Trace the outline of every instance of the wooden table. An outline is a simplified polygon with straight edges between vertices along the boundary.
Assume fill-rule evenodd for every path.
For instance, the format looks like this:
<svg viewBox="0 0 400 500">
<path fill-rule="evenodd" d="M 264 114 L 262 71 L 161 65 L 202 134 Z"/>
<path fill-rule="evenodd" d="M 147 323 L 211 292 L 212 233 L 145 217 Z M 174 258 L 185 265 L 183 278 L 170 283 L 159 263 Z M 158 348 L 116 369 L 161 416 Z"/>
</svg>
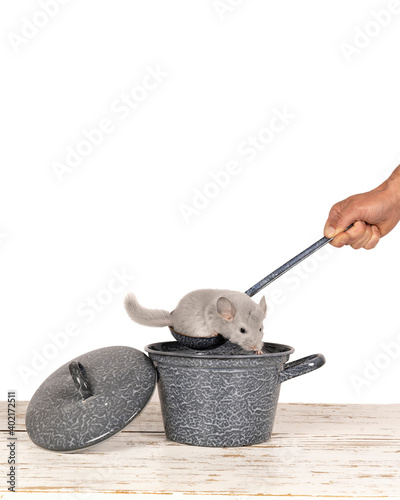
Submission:
<svg viewBox="0 0 400 500">
<path fill-rule="evenodd" d="M 205 495 L 266 496 L 270 499 L 288 497 L 380 498 L 385 497 L 400 499 L 400 405 L 333 405 L 311 404 L 279 404 L 272 438 L 268 442 L 254 446 L 235 448 L 206 448 L 181 445 L 167 440 L 164 433 L 159 403 L 154 397 L 142 414 L 119 434 L 107 441 L 80 453 L 64 454 L 45 451 L 33 444 L 27 435 L 24 424 L 27 402 L 18 402 L 17 439 L 17 490 L 22 497 L 32 498 L 32 493 L 69 493 L 68 498 L 99 498 L 98 493 L 110 500 L 117 493 L 168 494 L 172 493 Z M 6 428 L 6 402 L 0 402 L 2 450 L 1 459 L 2 477 L 1 492 L 6 491 L 5 474 L 8 470 L 5 460 L 6 440 L 8 436 Z M 80 496 L 84 491 L 93 495 Z"/>
</svg>

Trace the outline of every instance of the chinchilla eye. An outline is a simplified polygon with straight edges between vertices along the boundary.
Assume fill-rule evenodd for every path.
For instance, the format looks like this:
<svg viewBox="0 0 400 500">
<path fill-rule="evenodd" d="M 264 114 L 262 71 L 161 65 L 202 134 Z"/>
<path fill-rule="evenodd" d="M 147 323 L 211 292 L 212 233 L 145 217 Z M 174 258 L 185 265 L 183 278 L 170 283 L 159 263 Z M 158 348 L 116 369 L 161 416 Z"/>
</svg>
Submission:
<svg viewBox="0 0 400 500">
<path fill-rule="evenodd" d="M 246 330 L 244 328 L 240 328 L 240 332 L 242 333 L 246 333 Z"/>
<path fill-rule="evenodd" d="M 262 329 L 262 328 L 260 328 L 259 330 L 261 333 Z"/>
</svg>

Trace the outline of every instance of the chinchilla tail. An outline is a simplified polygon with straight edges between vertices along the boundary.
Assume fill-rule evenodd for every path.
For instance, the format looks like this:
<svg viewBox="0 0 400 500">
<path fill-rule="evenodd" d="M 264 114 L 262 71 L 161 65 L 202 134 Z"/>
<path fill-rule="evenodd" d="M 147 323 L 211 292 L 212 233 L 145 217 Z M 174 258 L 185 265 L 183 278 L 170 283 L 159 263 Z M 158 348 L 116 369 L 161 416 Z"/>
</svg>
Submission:
<svg viewBox="0 0 400 500">
<path fill-rule="evenodd" d="M 128 315 L 131 319 L 139 324 L 147 326 L 161 327 L 166 326 L 172 326 L 172 319 L 171 315 L 168 311 L 156 309 L 148 309 L 141 306 L 133 293 L 129 293 L 125 298 L 124 305 Z"/>
</svg>

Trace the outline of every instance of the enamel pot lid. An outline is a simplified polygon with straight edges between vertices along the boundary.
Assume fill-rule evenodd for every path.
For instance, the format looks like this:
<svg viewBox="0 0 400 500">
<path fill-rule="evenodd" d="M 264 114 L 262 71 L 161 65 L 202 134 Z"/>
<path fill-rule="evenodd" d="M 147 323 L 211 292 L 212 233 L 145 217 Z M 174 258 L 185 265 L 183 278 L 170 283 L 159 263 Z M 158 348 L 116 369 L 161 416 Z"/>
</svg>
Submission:
<svg viewBox="0 0 400 500">
<path fill-rule="evenodd" d="M 151 398 L 155 388 L 157 377 L 156 370 L 151 360 L 142 352 L 134 348 L 123 346 L 115 346 L 102 348 L 86 353 L 60 367 L 42 383 L 35 393 L 28 406 L 26 417 L 26 427 L 29 436 L 34 443 L 43 448 L 59 452 L 68 452 L 77 451 L 105 440 L 119 432 L 132 421 L 144 408 Z"/>
</svg>

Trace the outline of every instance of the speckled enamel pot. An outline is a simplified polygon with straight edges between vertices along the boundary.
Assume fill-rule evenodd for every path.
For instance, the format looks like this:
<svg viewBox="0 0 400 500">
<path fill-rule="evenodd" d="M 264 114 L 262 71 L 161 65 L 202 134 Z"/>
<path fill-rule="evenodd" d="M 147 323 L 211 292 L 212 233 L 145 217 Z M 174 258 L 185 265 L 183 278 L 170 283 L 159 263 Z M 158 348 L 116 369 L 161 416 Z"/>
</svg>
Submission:
<svg viewBox="0 0 400 500">
<path fill-rule="evenodd" d="M 183 444 L 214 447 L 230 447 L 256 444 L 266 441 L 270 438 L 275 418 L 281 383 L 289 379 L 310 372 L 324 365 L 325 359 L 322 354 L 316 354 L 288 363 L 289 356 L 295 351 L 292 347 L 280 344 L 264 343 L 262 355 L 251 354 L 228 342 L 217 348 L 210 351 L 195 351 L 182 347 L 176 342 L 163 342 L 149 345 L 145 348 L 157 369 L 158 375 L 158 386 L 166 435 L 169 439 Z"/>
</svg>

